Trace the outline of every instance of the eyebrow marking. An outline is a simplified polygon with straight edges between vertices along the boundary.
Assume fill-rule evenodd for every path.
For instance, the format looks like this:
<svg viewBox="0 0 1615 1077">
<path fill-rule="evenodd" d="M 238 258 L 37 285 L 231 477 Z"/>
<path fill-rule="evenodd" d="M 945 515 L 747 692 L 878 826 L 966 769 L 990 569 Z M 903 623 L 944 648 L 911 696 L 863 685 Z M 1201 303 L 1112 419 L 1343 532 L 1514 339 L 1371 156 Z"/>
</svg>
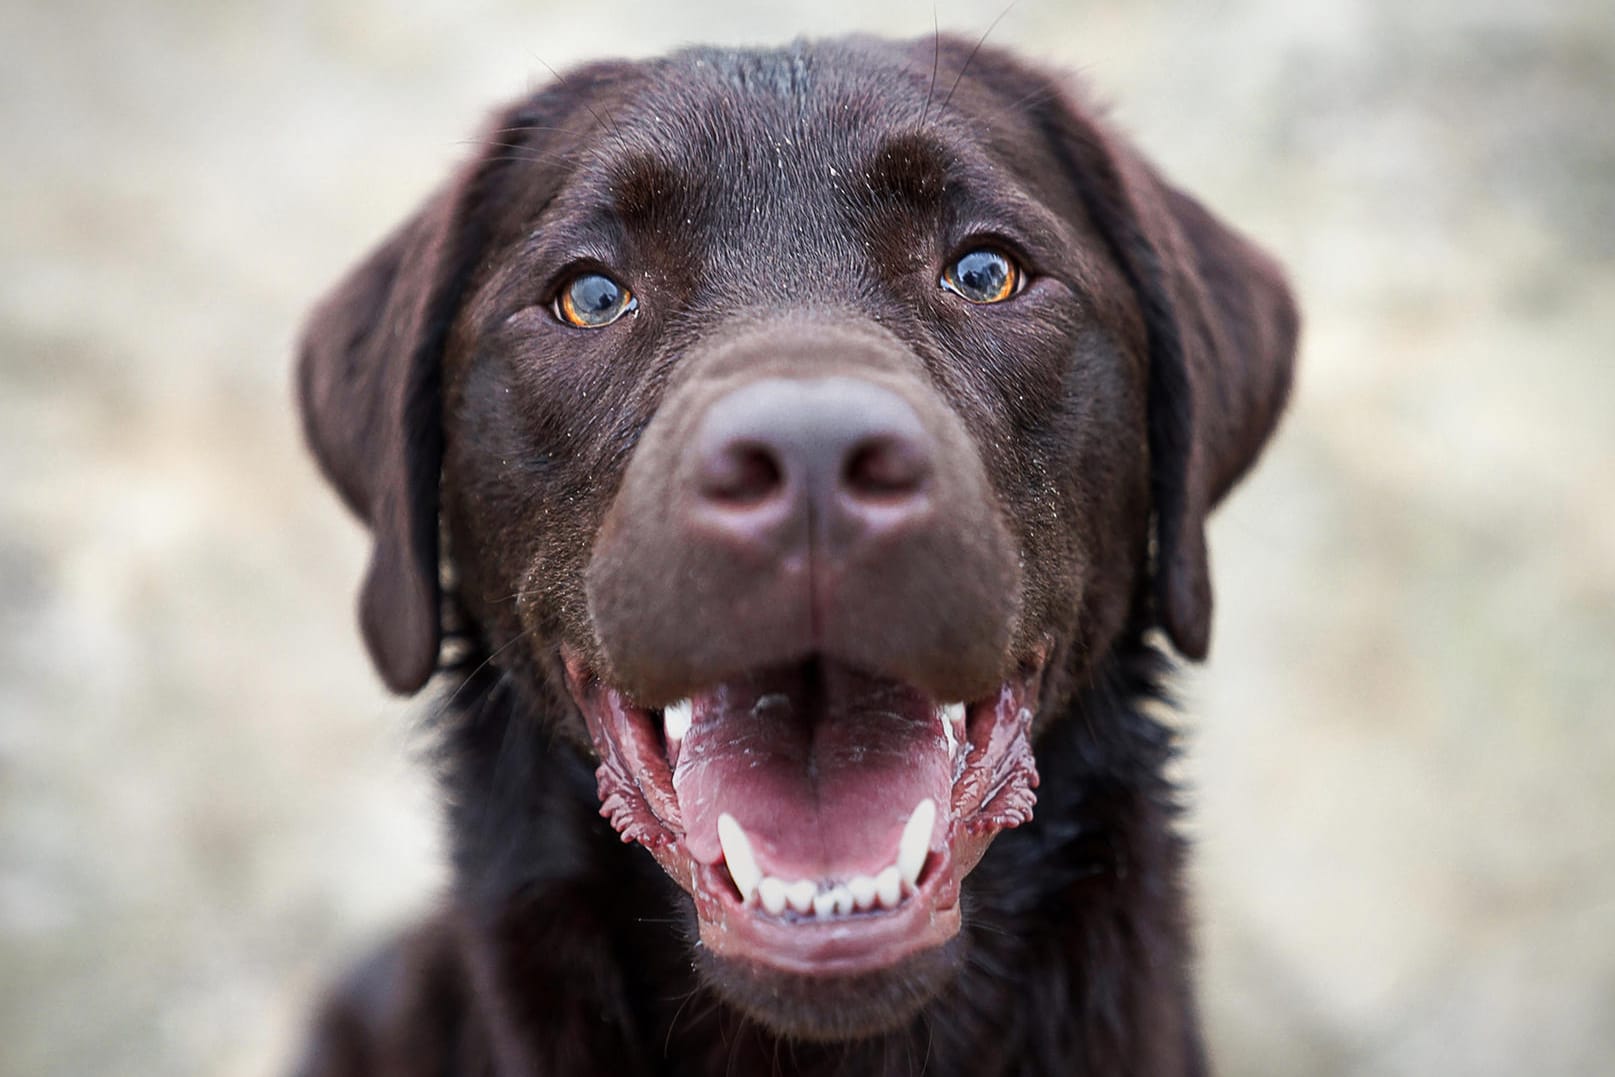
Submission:
<svg viewBox="0 0 1615 1077">
<path fill-rule="evenodd" d="M 645 154 L 636 154 L 613 166 L 607 177 L 614 212 L 627 223 L 643 223 L 655 220 L 684 203 L 689 192 L 682 175 L 660 158 Z"/>
<path fill-rule="evenodd" d="M 950 172 L 949 163 L 952 156 L 941 142 L 929 134 L 913 132 L 887 137 L 875 152 L 865 170 L 869 191 L 878 202 L 899 201 L 920 209 L 930 209 L 940 205 Z"/>
</svg>

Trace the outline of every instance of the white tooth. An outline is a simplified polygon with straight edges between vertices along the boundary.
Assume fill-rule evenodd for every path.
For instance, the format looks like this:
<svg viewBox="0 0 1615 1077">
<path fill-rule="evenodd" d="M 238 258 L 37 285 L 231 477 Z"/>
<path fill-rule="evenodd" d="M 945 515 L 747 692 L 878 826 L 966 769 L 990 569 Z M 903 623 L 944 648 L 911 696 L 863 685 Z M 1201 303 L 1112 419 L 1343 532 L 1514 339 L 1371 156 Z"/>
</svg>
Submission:
<svg viewBox="0 0 1615 1077">
<path fill-rule="evenodd" d="M 854 910 L 855 904 L 853 896 L 847 884 L 838 884 L 830 891 L 832 898 L 832 913 L 839 916 L 851 914 Z"/>
<path fill-rule="evenodd" d="M 779 693 L 760 696 L 753 705 L 753 715 L 762 715 L 771 710 L 780 709 L 790 710 L 791 702 L 789 695 Z"/>
<path fill-rule="evenodd" d="M 828 917 L 834 912 L 834 899 L 833 890 L 823 890 L 816 893 L 813 900 L 814 915 L 818 917 Z"/>
<path fill-rule="evenodd" d="M 664 708 L 664 729 L 667 740 L 671 743 L 681 742 L 690 728 L 693 718 L 693 704 L 688 698 L 676 702 Z"/>
<path fill-rule="evenodd" d="M 744 901 L 749 903 L 755 894 L 762 876 L 748 837 L 735 819 L 727 813 L 721 813 L 718 820 L 718 837 L 728 870 Z"/>
<path fill-rule="evenodd" d="M 857 909 L 865 911 L 874 905 L 877 894 L 877 887 L 876 880 L 872 877 L 864 875 L 857 875 L 849 879 L 846 885 Z"/>
<path fill-rule="evenodd" d="M 935 802 L 930 798 L 926 798 L 918 803 L 904 828 L 900 841 L 896 867 L 902 879 L 911 887 L 915 886 L 927 855 L 936 815 Z"/>
<path fill-rule="evenodd" d="M 784 912 L 787 902 L 786 894 L 787 884 L 782 880 L 776 877 L 769 876 L 762 879 L 759 885 L 759 896 L 764 909 L 772 915 L 778 916 Z"/>
<path fill-rule="evenodd" d="M 889 866 L 881 871 L 874 879 L 877 890 L 876 897 L 882 907 L 895 908 L 899 903 L 901 896 L 902 879 L 896 866 Z"/>
<path fill-rule="evenodd" d="M 814 907 L 814 900 L 817 890 L 816 884 L 809 880 L 799 880 L 788 885 L 786 891 L 786 897 L 789 904 L 796 912 L 804 914 L 809 913 Z"/>
<path fill-rule="evenodd" d="M 956 754 L 959 745 L 962 741 L 965 724 L 965 703 L 960 702 L 943 705 L 939 712 L 944 735 L 947 740 L 950 758 Z"/>
</svg>

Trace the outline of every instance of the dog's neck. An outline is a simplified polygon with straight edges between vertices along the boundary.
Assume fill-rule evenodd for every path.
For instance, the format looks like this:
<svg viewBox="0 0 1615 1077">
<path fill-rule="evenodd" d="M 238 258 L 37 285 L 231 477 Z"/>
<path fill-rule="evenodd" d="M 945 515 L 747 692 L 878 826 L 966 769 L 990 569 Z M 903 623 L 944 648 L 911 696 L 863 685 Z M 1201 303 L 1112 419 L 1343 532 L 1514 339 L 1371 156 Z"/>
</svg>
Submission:
<svg viewBox="0 0 1615 1077">
<path fill-rule="evenodd" d="M 958 978 L 911 1023 L 882 1037 L 834 1046 L 784 1042 L 716 998 L 693 972 L 695 926 L 688 900 L 640 847 L 624 844 L 599 814 L 592 767 L 574 745 L 554 735 L 552 716 L 489 666 L 464 676 L 441 718 L 456 875 L 453 912 L 465 937 L 470 979 L 489 1027 L 464 1033 L 481 1037 L 502 1073 L 902 1073 L 1199 1074 L 1201 1053 L 1188 980 L 1189 953 L 1179 879 L 1184 847 L 1174 831 L 1174 791 L 1163 772 L 1173 753 L 1171 732 L 1148 711 L 1160 706 L 1163 658 L 1137 641 L 1116 651 L 1036 744 L 1040 769 L 1062 778 L 1041 788 L 1033 822 L 999 837 L 966 883 Z"/>
</svg>

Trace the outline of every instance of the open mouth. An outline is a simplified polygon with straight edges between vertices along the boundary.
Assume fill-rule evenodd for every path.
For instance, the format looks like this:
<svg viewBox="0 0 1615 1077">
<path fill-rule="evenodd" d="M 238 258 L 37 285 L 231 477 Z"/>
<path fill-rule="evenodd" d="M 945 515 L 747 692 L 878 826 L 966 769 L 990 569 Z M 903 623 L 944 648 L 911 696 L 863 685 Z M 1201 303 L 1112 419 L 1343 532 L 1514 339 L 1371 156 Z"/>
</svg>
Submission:
<svg viewBox="0 0 1615 1077">
<path fill-rule="evenodd" d="M 716 955 L 795 973 L 845 976 L 879 969 L 946 942 L 959 931 L 959 886 L 997 833 L 1031 819 L 1037 778 L 1029 736 L 1043 656 L 1027 662 L 990 697 L 972 701 L 937 701 L 916 688 L 819 657 L 726 680 L 661 708 L 641 708 L 602 681 L 576 655 L 565 653 L 569 687 L 587 722 L 600 763 L 596 773 L 602 810 L 625 840 L 641 843 L 694 899 L 703 945 Z"/>
</svg>

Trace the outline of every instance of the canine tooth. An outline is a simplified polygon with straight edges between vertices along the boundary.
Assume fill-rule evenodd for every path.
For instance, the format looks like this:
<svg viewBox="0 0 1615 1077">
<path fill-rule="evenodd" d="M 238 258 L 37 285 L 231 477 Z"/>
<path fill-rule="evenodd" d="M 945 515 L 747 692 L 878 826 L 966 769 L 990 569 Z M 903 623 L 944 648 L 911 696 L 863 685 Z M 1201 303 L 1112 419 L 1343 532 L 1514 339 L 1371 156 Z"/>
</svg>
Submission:
<svg viewBox="0 0 1615 1077">
<path fill-rule="evenodd" d="M 947 741 L 950 758 L 955 754 L 963 738 L 966 708 L 964 702 L 945 704 L 939 711 L 944 735 Z"/>
<path fill-rule="evenodd" d="M 693 721 L 693 705 L 690 699 L 682 699 L 664 708 L 664 726 L 665 734 L 669 742 L 677 743 L 685 737 Z"/>
<path fill-rule="evenodd" d="M 849 879 L 846 885 L 857 909 L 865 911 L 874 905 L 877 895 L 877 884 L 875 878 L 864 875 L 856 875 Z"/>
<path fill-rule="evenodd" d="M 814 901 L 817 890 L 816 885 L 810 880 L 799 880 L 788 885 L 785 892 L 787 901 L 791 908 L 799 913 L 806 914 L 814 909 Z"/>
<path fill-rule="evenodd" d="M 718 835 L 721 849 L 730 874 L 744 901 L 750 903 L 762 878 L 749 838 L 735 819 L 727 813 L 721 813 L 718 820 Z"/>
<path fill-rule="evenodd" d="M 898 906 L 901 896 L 902 879 L 896 866 L 889 866 L 881 871 L 875 878 L 877 900 L 882 907 L 891 908 Z"/>
<path fill-rule="evenodd" d="M 927 855 L 936 815 L 935 802 L 930 798 L 924 798 L 915 808 L 904 828 L 900 841 L 896 867 L 903 881 L 911 887 L 915 886 Z"/>
<path fill-rule="evenodd" d="M 787 903 L 786 893 L 787 885 L 784 881 L 776 877 L 768 876 L 761 880 L 758 891 L 761 902 L 765 910 L 772 915 L 781 915 L 785 910 Z"/>
</svg>

